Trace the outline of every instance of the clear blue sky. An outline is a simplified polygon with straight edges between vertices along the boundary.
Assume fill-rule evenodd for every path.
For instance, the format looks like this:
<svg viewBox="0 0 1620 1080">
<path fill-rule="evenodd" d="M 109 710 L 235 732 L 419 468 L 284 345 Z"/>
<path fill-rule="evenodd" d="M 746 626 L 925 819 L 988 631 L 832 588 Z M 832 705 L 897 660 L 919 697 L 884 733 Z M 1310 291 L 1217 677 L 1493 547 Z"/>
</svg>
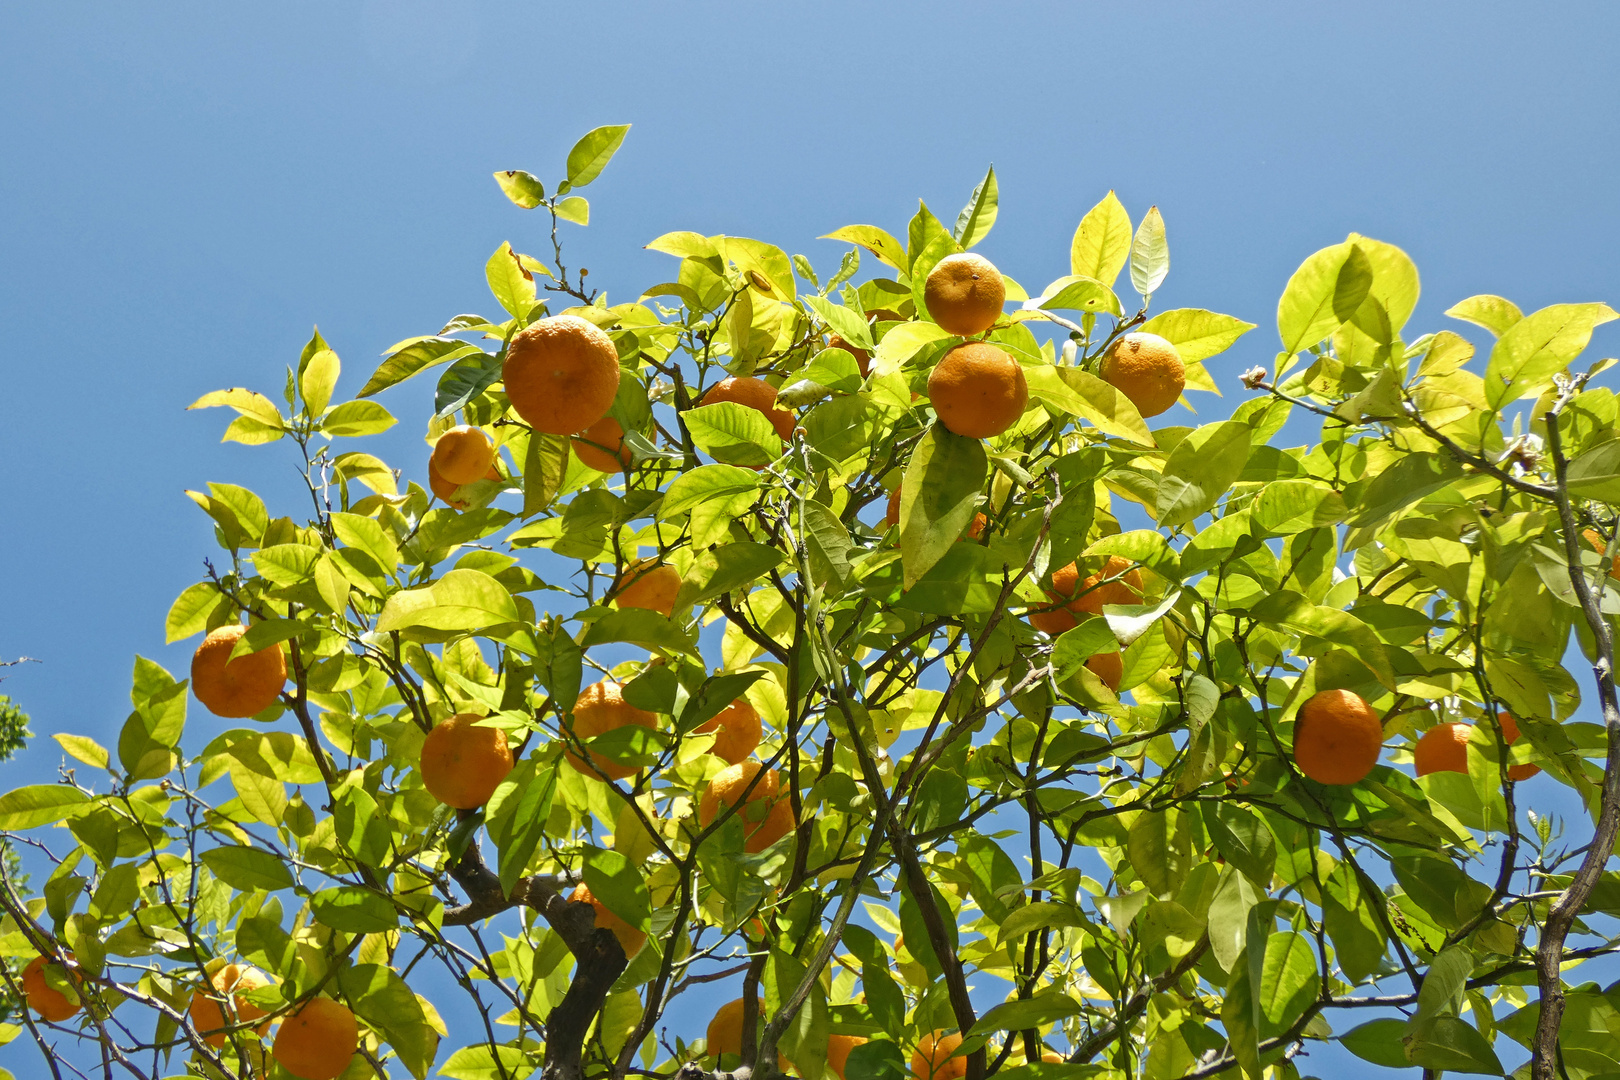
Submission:
<svg viewBox="0 0 1620 1080">
<path fill-rule="evenodd" d="M 569 237 L 571 259 L 620 300 L 672 275 L 673 260 L 640 247 L 670 229 L 757 236 L 834 267 L 838 246 L 813 237 L 856 221 L 902 230 L 919 197 L 952 216 L 991 161 L 1001 178 L 1002 218 L 981 251 L 1031 288 L 1067 271 L 1068 238 L 1083 211 L 1113 187 L 1136 218 L 1153 202 L 1166 217 L 1174 267 L 1157 304 L 1214 307 L 1261 325 L 1213 369 L 1229 397 L 1202 409 L 1208 418 L 1242 397 L 1234 373 L 1272 358 L 1276 295 L 1304 255 L 1355 230 L 1405 246 L 1424 274 L 1415 328 L 1438 329 L 1448 304 L 1478 291 L 1505 294 L 1527 310 L 1557 301 L 1620 300 L 1618 6 L 1601 3 L 1139 3 L 496 4 L 465 0 L 125 4 L 35 0 L 0 7 L 0 322 L 8 336 L 0 394 L 0 658 L 39 657 L 3 685 L 34 715 L 36 732 L 79 731 L 111 744 L 128 710 L 129 665 L 138 651 L 183 674 L 192 645 L 163 646 L 162 615 L 213 550 L 209 521 L 181 493 L 211 480 L 244 483 L 287 508 L 296 478 L 279 450 L 218 444 L 224 416 L 182 410 L 203 391 L 240 384 L 275 393 L 315 322 L 346 363 L 339 392 L 353 393 L 387 345 L 465 311 L 492 311 L 480 268 L 500 241 L 538 250 L 538 223 L 498 195 L 491 171 L 523 167 L 553 181 L 574 138 L 599 123 L 634 123 L 622 153 L 590 191 L 594 224 Z M 401 426 L 365 447 L 422 477 L 429 381 L 386 396 Z M 0 789 L 55 768 L 55 745 L 42 737 L 23 759 L 0 767 Z M 214 721 L 194 708 L 194 735 Z"/>
</svg>

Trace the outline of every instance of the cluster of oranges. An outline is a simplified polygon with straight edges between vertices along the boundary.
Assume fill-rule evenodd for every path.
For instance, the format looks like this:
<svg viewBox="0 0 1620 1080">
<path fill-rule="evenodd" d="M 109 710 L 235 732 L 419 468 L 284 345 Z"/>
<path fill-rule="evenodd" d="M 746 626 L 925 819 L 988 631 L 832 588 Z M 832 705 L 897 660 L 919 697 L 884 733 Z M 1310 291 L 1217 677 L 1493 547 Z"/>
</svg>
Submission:
<svg viewBox="0 0 1620 1080">
<path fill-rule="evenodd" d="M 966 1056 L 957 1055 L 963 1041 L 960 1034 L 937 1030 L 920 1037 L 910 1061 L 912 1080 L 960 1080 L 966 1073 Z M 718 1059 L 723 1055 L 739 1056 L 741 1052 L 745 999 L 739 998 L 721 1006 L 708 1026 L 705 1043 L 707 1056 Z M 826 1049 L 826 1064 L 829 1071 L 844 1080 L 848 1058 L 852 1050 L 868 1041 L 865 1037 L 831 1034 Z M 778 1066 L 783 1073 L 794 1066 L 789 1059 L 779 1055 Z M 757 1016 L 764 1016 L 764 1006 L 761 1002 L 755 1011 Z M 1047 1053 L 1045 1061 L 1062 1060 L 1054 1054 Z"/>
</svg>

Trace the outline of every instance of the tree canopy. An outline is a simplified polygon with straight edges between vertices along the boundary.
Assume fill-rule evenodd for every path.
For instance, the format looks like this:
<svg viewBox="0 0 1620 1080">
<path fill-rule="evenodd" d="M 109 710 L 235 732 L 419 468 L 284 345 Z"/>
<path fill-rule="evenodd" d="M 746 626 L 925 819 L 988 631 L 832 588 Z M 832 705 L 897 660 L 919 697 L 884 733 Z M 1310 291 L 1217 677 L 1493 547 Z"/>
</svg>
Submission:
<svg viewBox="0 0 1620 1080">
<path fill-rule="evenodd" d="M 1536 1080 L 1620 1073 L 1620 988 L 1586 980 L 1581 965 L 1619 950 L 1620 879 L 1608 866 L 1620 820 L 1620 723 L 1611 671 L 1619 588 L 1620 402 L 1597 378 L 1613 361 L 1573 367 L 1611 307 L 1562 303 L 1527 314 L 1497 295 L 1463 298 L 1445 313 L 1490 334 L 1486 356 L 1455 329 L 1410 330 L 1419 272 L 1398 246 L 1356 234 L 1309 255 L 1280 291 L 1275 359 L 1238 374 L 1227 355 L 1256 325 L 1203 308 L 1153 309 L 1170 264 L 1164 218 L 1102 198 L 1069 239 L 1071 273 L 1033 291 L 975 252 L 1000 212 L 992 169 L 951 224 L 922 205 L 899 235 L 862 223 L 833 230 L 838 266 L 755 239 L 671 231 L 646 246 L 670 257 L 667 279 L 614 302 L 564 260 L 563 234 L 591 218 L 585 196 L 629 130 L 606 126 L 580 139 L 555 184 L 517 170 L 494 176 L 544 258 L 501 244 L 483 269 L 499 312 L 463 315 L 393 345 L 353 398 L 341 398 L 338 352 L 315 332 L 276 393 L 222 388 L 191 406 L 234 410 L 224 440 L 294 452 L 309 498 L 276 510 L 247 488 L 217 481 L 187 494 L 214 523 L 218 547 L 166 615 L 167 642 L 203 637 L 188 680 L 137 657 L 130 713 L 114 748 L 64 733 L 61 776 L 0 795 L 0 831 L 38 852 L 37 895 L 10 870 L 0 892 L 7 987 L 32 1005 L 8 1034 L 36 1042 L 54 1075 L 619 1080 L 624 1077 L 981 1080 L 1300 1076 L 1324 1039 L 1381 1066 L 1495 1075 L 1529 1051 Z M 355 445 L 397 423 L 379 395 L 430 371 L 438 378 L 422 460 L 389 463 Z M 1225 420 L 1149 425 L 1185 392 L 1221 393 L 1238 398 Z M 1590 816 L 1564 825 L 1526 805 L 1525 778 L 1569 789 Z M 465 995 L 480 1023 L 451 1031 L 439 1015 L 449 995 Z M 1603 723 L 1576 720 L 1585 684 Z"/>
</svg>

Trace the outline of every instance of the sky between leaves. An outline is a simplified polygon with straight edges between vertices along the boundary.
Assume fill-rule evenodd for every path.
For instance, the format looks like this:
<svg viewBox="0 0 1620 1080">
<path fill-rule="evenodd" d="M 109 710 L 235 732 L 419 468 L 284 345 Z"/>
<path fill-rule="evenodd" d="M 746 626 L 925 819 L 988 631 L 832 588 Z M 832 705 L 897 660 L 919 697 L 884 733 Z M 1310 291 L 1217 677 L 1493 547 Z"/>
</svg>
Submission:
<svg viewBox="0 0 1620 1080">
<path fill-rule="evenodd" d="M 0 414 L 0 659 L 35 656 L 4 688 L 35 716 L 35 748 L 0 769 L 0 789 L 43 778 L 60 758 L 47 733 L 71 729 L 110 743 L 128 711 L 128 670 L 137 651 L 183 675 L 193 643 L 163 646 L 162 615 L 212 548 L 209 522 L 181 494 L 210 480 L 243 483 L 288 510 L 300 490 L 278 452 L 219 444 L 219 418 L 182 409 L 204 391 L 239 384 L 274 393 L 315 323 L 346 363 L 339 394 L 352 395 L 387 344 L 490 307 L 481 266 L 501 240 L 538 249 L 538 220 L 510 206 L 489 178 L 500 167 L 554 176 L 575 137 L 600 123 L 633 123 L 627 143 L 591 192 L 593 225 L 569 237 L 569 258 L 619 301 L 668 276 L 668 259 L 640 247 L 675 228 L 761 237 L 832 270 L 842 249 L 815 236 L 857 221 L 902 231 L 920 196 L 949 221 L 991 162 L 1001 183 L 1001 219 L 980 251 L 1032 288 L 1067 272 L 1068 239 L 1084 210 L 1114 187 L 1135 219 L 1156 203 L 1166 218 L 1173 267 L 1155 307 L 1208 306 L 1260 325 L 1211 367 L 1226 399 L 1198 398 L 1205 420 L 1222 416 L 1243 396 L 1235 374 L 1275 353 L 1275 297 L 1302 257 L 1353 230 L 1401 245 L 1417 260 L 1425 287 L 1413 326 L 1471 331 L 1438 315 L 1457 298 L 1494 291 L 1531 310 L 1555 301 L 1620 300 L 1620 204 L 1612 197 L 1620 152 L 1620 71 L 1612 62 L 1620 9 L 1600 1 L 1522 6 L 1505 3 L 1212 4 L 920 3 L 502 5 L 471 0 L 121 4 L 105 0 L 55 0 L 0 8 L 0 322 L 8 334 Z M 403 423 L 363 447 L 424 479 L 431 380 L 402 387 L 387 403 Z M 1613 354 L 1620 330 L 1600 328 L 1591 355 Z M 34 1064 L 21 1042 L 0 1052 L 0 1066 Z M 1335 1062 L 1319 1058 L 1306 1070 L 1332 1076 Z"/>
</svg>

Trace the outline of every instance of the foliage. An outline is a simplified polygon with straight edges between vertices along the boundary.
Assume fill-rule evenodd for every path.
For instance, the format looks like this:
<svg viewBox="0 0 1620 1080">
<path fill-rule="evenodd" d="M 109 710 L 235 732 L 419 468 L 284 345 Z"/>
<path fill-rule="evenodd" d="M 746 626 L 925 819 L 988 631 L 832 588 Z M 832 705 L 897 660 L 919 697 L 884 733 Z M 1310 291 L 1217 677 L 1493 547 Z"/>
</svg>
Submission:
<svg viewBox="0 0 1620 1080">
<path fill-rule="evenodd" d="M 169 642 L 248 617 L 241 651 L 285 648 L 290 679 L 280 702 L 242 727 L 187 717 L 187 683 L 140 657 L 118 747 L 62 736 L 63 749 L 91 769 L 0 797 L 0 826 L 57 852 L 42 897 L 5 890 L 7 956 L 70 948 L 86 980 L 82 1056 L 159 1076 L 178 1055 L 209 1076 L 261 1075 L 251 1026 L 211 1049 L 189 1024 L 185 1006 L 215 957 L 254 964 L 276 981 L 249 997 L 281 1018 L 317 994 L 341 998 L 362 1021 L 363 1052 L 348 1072 L 470 1077 L 688 1075 L 740 1063 L 704 1057 L 700 1027 L 670 1030 L 670 1005 L 741 975 L 746 1006 L 740 1057 L 768 1080 L 781 1054 L 803 1080 L 823 1080 L 830 1034 L 859 1036 L 845 1080 L 900 1074 L 921 1037 L 961 1031 L 968 1079 L 1292 1074 L 1300 1046 L 1329 1038 L 1378 1063 L 1497 1075 L 1562 1000 L 1562 1063 L 1572 1077 L 1620 1070 L 1615 994 L 1558 968 L 1615 951 L 1604 920 L 1620 913 L 1620 878 L 1608 870 L 1617 788 L 1604 728 L 1573 720 L 1582 691 L 1563 661 L 1572 636 L 1595 665 L 1607 723 L 1620 724 L 1608 675 L 1620 451 L 1615 394 L 1568 370 L 1612 309 L 1559 304 L 1527 315 L 1500 297 L 1471 297 L 1449 311 L 1497 337 L 1481 367 L 1468 340 L 1447 328 L 1406 339 L 1419 275 L 1399 248 L 1358 234 L 1309 256 L 1281 293 L 1275 367 L 1242 376 L 1252 395 L 1221 421 L 1153 428 L 1096 370 L 1117 337 L 1141 329 L 1176 345 L 1190 390 L 1215 391 L 1210 363 L 1254 325 L 1202 308 L 1148 311 L 1170 267 L 1164 221 L 1153 209 L 1137 229 L 1112 191 L 1077 227 L 1068 274 L 1033 295 L 1007 277 L 1012 310 L 987 336 L 1024 368 L 1030 406 L 1008 431 L 984 443 L 944 431 L 925 398 L 931 367 L 958 339 L 928 318 L 922 284 L 935 263 L 984 241 L 998 217 L 993 171 L 950 227 L 923 205 L 899 236 L 866 224 L 829 234 L 849 246 L 835 273 L 762 240 L 672 231 L 647 245 L 673 258 L 667 280 L 614 305 L 564 266 L 558 225 L 590 220 L 583 195 L 626 135 L 604 127 L 575 146 L 559 185 L 514 170 L 495 177 L 513 204 L 549 216 L 550 265 L 502 244 L 484 270 L 501 314 L 464 316 L 393 346 L 353 400 L 335 399 L 341 361 L 317 332 L 288 373 L 281 400 L 239 387 L 197 401 L 234 410 L 226 441 L 294 444 L 317 514 L 298 521 L 230 483 L 189 494 L 214 523 L 226 564 L 185 590 L 167 614 Z M 599 473 L 510 413 L 500 380 L 505 346 L 527 324 L 568 312 L 607 330 L 623 364 L 614 417 L 635 460 L 621 475 Z M 480 426 L 501 445 L 498 475 L 457 489 L 458 511 L 350 441 L 396 423 L 376 394 L 440 367 L 429 440 L 460 423 Z M 742 697 L 766 723 L 757 758 L 779 771 L 797 830 L 759 853 L 746 851 L 744 809 L 698 824 L 705 785 L 725 766 L 696 728 Z M 1328 787 L 1302 777 L 1290 757 L 1296 713 L 1314 693 L 1352 689 L 1383 717 L 1384 759 L 1361 783 Z M 425 792 L 417 763 L 433 724 L 467 711 L 506 731 L 518 763 L 483 809 L 454 812 Z M 1056 569 L 1095 575 L 1113 557 L 1133 567 L 1146 593 L 1050 638 L 1027 625 Z M 1589 806 L 1600 827 L 1590 848 L 1522 807 L 1508 766 L 1533 762 Z M 583 685 L 609 676 L 659 721 L 580 739 L 570 717 Z M 638 557 L 674 565 L 683 582 L 673 615 L 612 603 L 611 586 Z M 698 400 L 724 376 L 767 378 L 800 425 L 785 444 L 756 409 Z M 1473 720 L 1467 773 L 1409 774 L 1410 748 L 1434 724 Z M 579 882 L 646 943 L 632 956 L 568 894 Z M 482 1028 L 448 1032 L 427 992 L 468 995 Z M 581 755 L 638 771 L 612 782 L 564 764 Z M 1111 690 L 1084 661 L 1123 649 L 1119 687 Z M 1141 300 L 1134 313 L 1115 288 L 1127 263 Z M 1506 747 L 1497 711 L 1510 711 L 1525 737 Z M 878 524 L 902 479 L 898 526 Z M 72 1045 L 31 1019 L 40 1047 Z"/>
</svg>

